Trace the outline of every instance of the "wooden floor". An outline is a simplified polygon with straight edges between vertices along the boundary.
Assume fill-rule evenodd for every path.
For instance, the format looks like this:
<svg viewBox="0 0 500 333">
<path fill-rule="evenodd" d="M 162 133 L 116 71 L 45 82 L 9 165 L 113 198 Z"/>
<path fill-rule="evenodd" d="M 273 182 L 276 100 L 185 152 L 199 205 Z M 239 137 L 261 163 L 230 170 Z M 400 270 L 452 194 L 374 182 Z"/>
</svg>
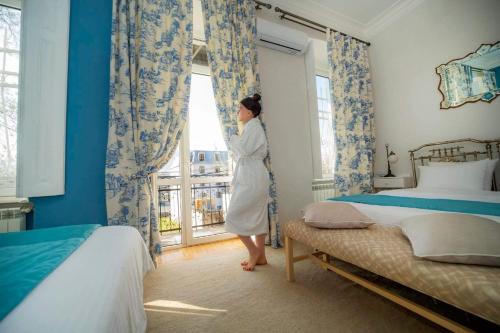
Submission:
<svg viewBox="0 0 500 333">
<path fill-rule="evenodd" d="M 161 261 L 165 262 L 175 260 L 192 260 L 198 258 L 202 256 L 210 256 L 229 251 L 236 249 L 244 248 L 244 246 L 239 239 L 231 239 L 229 240 L 219 241 L 205 244 L 192 246 L 178 249 L 163 251 L 161 257 Z"/>
<path fill-rule="evenodd" d="M 221 234 L 226 232 L 225 227 L 222 223 L 222 225 L 216 225 L 203 227 L 193 228 L 193 237 L 195 238 L 216 235 Z M 161 238 L 162 246 L 166 246 L 177 245 L 181 244 L 181 234 L 180 230 L 173 232 L 167 232 L 161 233 Z"/>
</svg>

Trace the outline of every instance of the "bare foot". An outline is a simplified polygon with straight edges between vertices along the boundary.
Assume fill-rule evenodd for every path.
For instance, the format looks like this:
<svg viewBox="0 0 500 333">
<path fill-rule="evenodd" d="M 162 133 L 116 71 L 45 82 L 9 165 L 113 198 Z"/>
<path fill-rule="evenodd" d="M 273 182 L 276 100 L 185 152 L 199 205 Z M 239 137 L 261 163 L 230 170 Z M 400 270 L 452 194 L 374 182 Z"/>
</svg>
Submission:
<svg viewBox="0 0 500 333">
<path fill-rule="evenodd" d="M 243 270 L 248 271 L 253 271 L 254 267 L 257 265 L 265 265 L 267 264 L 267 260 L 265 256 L 265 254 L 264 254 L 257 257 L 255 257 L 251 255 L 250 256 L 249 260 L 246 260 L 241 263 Z"/>
<path fill-rule="evenodd" d="M 243 270 L 248 271 L 253 271 L 256 265 L 259 258 L 259 254 L 257 253 L 250 253 L 250 257 L 246 265 L 242 266 Z"/>
<path fill-rule="evenodd" d="M 256 263 L 256 265 L 266 265 L 268 263 L 266 258 L 265 255 L 260 255 Z M 241 266 L 245 266 L 248 265 L 248 260 L 243 260 L 240 264 Z"/>
</svg>

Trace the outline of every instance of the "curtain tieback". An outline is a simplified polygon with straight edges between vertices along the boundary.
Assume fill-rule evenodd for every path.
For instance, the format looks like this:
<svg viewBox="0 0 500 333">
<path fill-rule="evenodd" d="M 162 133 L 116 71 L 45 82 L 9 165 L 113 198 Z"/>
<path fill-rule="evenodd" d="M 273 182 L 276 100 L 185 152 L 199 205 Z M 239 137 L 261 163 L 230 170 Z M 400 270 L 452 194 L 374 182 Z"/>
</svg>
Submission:
<svg viewBox="0 0 500 333">
<path fill-rule="evenodd" d="M 135 173 L 133 173 L 129 176 L 129 180 L 131 181 L 135 180 L 142 184 L 146 182 L 151 174 L 152 173 L 148 171 L 150 170 L 142 170 Z"/>
</svg>

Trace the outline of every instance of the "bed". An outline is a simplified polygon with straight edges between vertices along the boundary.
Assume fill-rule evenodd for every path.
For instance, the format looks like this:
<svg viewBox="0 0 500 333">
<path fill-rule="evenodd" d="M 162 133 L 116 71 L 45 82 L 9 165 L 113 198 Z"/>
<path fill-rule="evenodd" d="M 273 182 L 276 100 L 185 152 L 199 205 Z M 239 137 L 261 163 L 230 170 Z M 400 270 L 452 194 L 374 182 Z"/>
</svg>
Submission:
<svg viewBox="0 0 500 333">
<path fill-rule="evenodd" d="M 144 332 L 146 328 L 146 317 L 143 305 L 143 275 L 153 269 L 153 263 L 141 237 L 135 228 L 122 226 L 99 227 L 75 250 L 30 292 L 0 323 L 0 332 Z"/>
<path fill-rule="evenodd" d="M 435 211 L 421 208 L 374 205 L 356 202 L 348 203 L 377 223 L 365 229 L 321 229 L 309 226 L 302 220 L 291 221 L 283 226 L 285 245 L 287 278 L 290 282 L 295 280 L 293 265 L 298 261 L 310 259 L 325 269 L 332 271 L 361 285 L 452 331 L 459 332 L 471 331 L 469 328 L 384 288 L 337 265 L 338 259 L 395 282 L 486 320 L 494 325 L 500 325 L 500 267 L 443 263 L 415 257 L 410 243 L 401 230 L 398 222 L 407 217 L 435 213 Z M 451 160 L 458 156 L 466 160 L 469 155 L 479 160 L 482 154 L 491 160 L 494 152 L 498 153 L 499 141 L 486 141 L 466 139 L 426 145 L 410 152 L 415 176 L 417 172 L 416 162 L 423 165 L 435 158 Z M 475 190 L 423 189 L 418 188 L 410 189 L 385 191 L 372 195 L 385 197 L 464 200 L 487 203 L 491 206 L 500 207 L 500 193 L 495 191 Z M 293 242 L 299 242 L 316 250 L 311 254 L 293 256 Z M 462 150 L 464 142 L 483 146 L 484 150 L 473 148 L 471 154 Z M 500 223 L 500 216 L 494 215 L 473 214 L 485 217 Z M 422 148 L 430 148 L 430 153 L 421 153 Z"/>
</svg>

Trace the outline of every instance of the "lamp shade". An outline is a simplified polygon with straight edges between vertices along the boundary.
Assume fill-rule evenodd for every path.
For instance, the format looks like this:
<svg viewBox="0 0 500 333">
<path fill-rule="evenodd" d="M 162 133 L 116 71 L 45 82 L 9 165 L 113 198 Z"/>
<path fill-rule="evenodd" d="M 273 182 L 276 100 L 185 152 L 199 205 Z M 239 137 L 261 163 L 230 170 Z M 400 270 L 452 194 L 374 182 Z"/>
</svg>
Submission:
<svg viewBox="0 0 500 333">
<path fill-rule="evenodd" d="M 391 153 L 388 158 L 388 161 L 391 163 L 396 163 L 398 160 L 397 154 L 396 156 L 395 154 L 391 152 Z"/>
</svg>

